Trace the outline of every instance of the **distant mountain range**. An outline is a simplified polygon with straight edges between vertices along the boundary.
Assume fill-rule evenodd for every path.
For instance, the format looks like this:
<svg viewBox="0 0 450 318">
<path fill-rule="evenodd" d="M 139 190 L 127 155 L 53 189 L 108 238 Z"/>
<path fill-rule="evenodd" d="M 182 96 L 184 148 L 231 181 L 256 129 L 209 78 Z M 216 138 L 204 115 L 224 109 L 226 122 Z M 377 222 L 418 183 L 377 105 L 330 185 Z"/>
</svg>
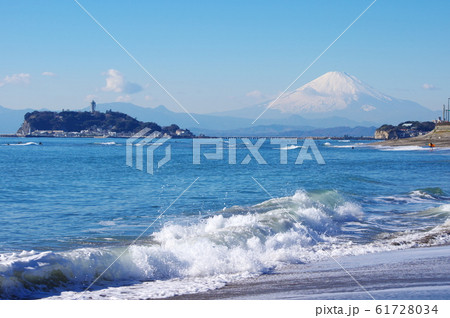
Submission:
<svg viewBox="0 0 450 318">
<path fill-rule="evenodd" d="M 15 110 L 7 108 L 0 106 L 0 133 L 15 133 L 19 128 L 24 120 L 24 115 L 28 112 L 34 111 L 31 109 Z"/>
<path fill-rule="evenodd" d="M 436 119 L 439 113 L 411 101 L 398 99 L 384 94 L 353 76 L 343 72 L 329 72 L 291 92 L 286 93 L 274 103 L 270 100 L 261 104 L 237 110 L 213 114 L 248 118 L 254 120 L 270 105 L 270 109 L 261 116 L 257 123 L 265 119 L 282 120 L 288 119 L 294 116 L 302 116 L 303 120 L 319 122 L 324 121 L 328 127 L 330 119 L 335 119 L 338 123 L 351 126 L 348 122 L 364 126 L 403 122 L 407 120 L 414 120 L 423 121 Z"/>
<path fill-rule="evenodd" d="M 225 130 L 202 130 L 203 133 L 209 136 L 224 137 L 304 137 L 343 137 L 347 136 L 358 137 L 373 137 L 377 128 L 375 126 L 365 127 L 360 126 L 354 127 L 347 127 L 347 126 L 327 128 L 316 128 L 307 126 L 300 128 L 294 126 L 274 125 L 270 125 L 264 126 L 260 125 L 260 126 L 239 129 Z"/>
<path fill-rule="evenodd" d="M 376 126 L 383 124 L 395 124 L 409 120 L 417 120 L 422 121 L 436 119 L 439 112 L 434 112 L 412 101 L 396 99 L 377 91 L 354 76 L 340 72 L 329 72 L 299 88 L 291 92 L 287 93 L 278 100 L 253 125 L 252 122 L 273 102 L 270 100 L 257 105 L 237 110 L 204 114 L 192 114 L 200 122 L 200 126 L 196 124 L 189 115 L 181 112 L 174 112 L 161 105 L 155 108 L 142 107 L 129 103 L 112 103 L 98 104 L 96 108 L 100 111 L 112 110 L 125 113 L 142 121 L 151 121 L 165 126 L 173 124 L 188 128 L 197 135 L 202 133 L 213 136 L 236 135 L 257 136 L 302 135 L 341 136 L 345 135 L 362 136 L 373 135 Z M 0 106 L 0 133 L 15 133 L 20 126 L 26 113 L 33 110 L 12 110 Z"/>
</svg>

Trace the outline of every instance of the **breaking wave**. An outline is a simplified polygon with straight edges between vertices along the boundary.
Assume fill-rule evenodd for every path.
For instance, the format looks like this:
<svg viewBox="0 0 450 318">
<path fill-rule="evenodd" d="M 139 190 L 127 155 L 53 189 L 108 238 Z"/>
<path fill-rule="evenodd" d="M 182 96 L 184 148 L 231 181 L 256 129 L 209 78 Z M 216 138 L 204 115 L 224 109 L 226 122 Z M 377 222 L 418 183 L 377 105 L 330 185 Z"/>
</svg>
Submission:
<svg viewBox="0 0 450 318">
<path fill-rule="evenodd" d="M 422 146 L 381 146 L 377 145 L 372 147 L 382 151 L 446 151 L 450 150 L 450 148 L 448 147 L 437 147 L 433 148 Z"/>
<path fill-rule="evenodd" d="M 98 145 L 104 145 L 109 146 L 116 145 L 120 145 L 119 143 L 113 142 L 96 142 L 93 144 Z"/>
<path fill-rule="evenodd" d="M 24 143 L 17 143 L 9 144 L 5 144 L 3 145 L 12 146 L 26 146 L 39 145 L 38 143 L 34 142 L 28 142 Z"/>
<path fill-rule="evenodd" d="M 291 145 L 287 146 L 278 148 L 281 150 L 292 150 L 300 148 L 302 148 L 302 146 L 298 145 Z"/>
<path fill-rule="evenodd" d="M 432 202 L 439 200 L 450 200 L 450 199 L 440 187 L 434 187 L 436 188 L 431 188 L 417 189 L 410 192 L 406 194 L 401 195 L 383 196 L 377 198 L 376 200 L 383 201 L 395 204 L 414 203 Z"/>
<path fill-rule="evenodd" d="M 82 291 L 101 275 L 94 287 L 108 293 L 107 289 L 116 286 L 130 286 L 134 284 L 145 284 L 145 297 L 166 297 L 178 294 L 196 292 L 220 287 L 228 282 L 269 272 L 279 266 L 317 261 L 332 256 L 352 255 L 431 244 L 440 244 L 448 238 L 450 225 L 449 221 L 438 227 L 422 233 L 405 233 L 394 236 L 382 237 L 372 243 L 362 244 L 350 240 L 345 226 L 350 224 L 364 226 L 366 218 L 361 206 L 346 199 L 336 191 L 318 191 L 312 192 L 298 191 L 292 196 L 276 198 L 249 207 L 235 206 L 208 217 L 193 220 L 188 226 L 167 222 L 160 231 L 156 232 L 146 241 L 130 247 L 115 247 L 83 248 L 62 252 L 45 252 L 25 251 L 18 253 L 0 254 L 0 298 L 46 297 L 62 293 L 62 298 L 93 297 L 94 293 Z"/>
</svg>

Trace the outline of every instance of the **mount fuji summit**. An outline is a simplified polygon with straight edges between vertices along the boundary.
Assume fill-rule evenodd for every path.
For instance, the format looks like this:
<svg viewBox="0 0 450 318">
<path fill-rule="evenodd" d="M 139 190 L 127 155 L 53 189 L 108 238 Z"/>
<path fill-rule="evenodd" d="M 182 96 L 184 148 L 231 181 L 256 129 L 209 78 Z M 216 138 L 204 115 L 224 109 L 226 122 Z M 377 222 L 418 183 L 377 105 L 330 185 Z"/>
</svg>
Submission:
<svg viewBox="0 0 450 318">
<path fill-rule="evenodd" d="M 355 77 L 344 72 L 329 72 L 291 92 L 286 94 L 276 101 L 271 107 L 283 113 L 301 115 L 305 117 L 314 117 L 316 118 L 334 116 L 342 117 L 356 121 L 370 121 L 378 123 L 393 122 L 399 122 L 409 120 L 433 120 L 435 116 L 434 112 L 412 101 L 397 99 L 382 93 Z"/>
<path fill-rule="evenodd" d="M 290 93 L 284 95 L 271 106 L 285 113 L 326 113 L 343 110 L 355 103 L 359 104 L 363 103 L 360 107 L 361 111 L 370 112 L 376 110 L 376 106 L 364 103 L 370 100 L 376 102 L 386 104 L 393 101 L 392 98 L 377 91 L 354 76 L 348 74 L 343 72 L 329 72 Z"/>
<path fill-rule="evenodd" d="M 260 118 L 264 120 L 297 117 L 313 120 L 327 119 L 327 123 L 334 118 L 339 121 L 344 119 L 356 123 L 384 124 L 388 123 L 397 124 L 402 121 L 413 120 L 425 121 L 435 119 L 437 113 L 412 101 L 399 99 L 383 94 L 354 76 L 343 72 L 329 72 L 293 91 L 286 93 L 272 104 L 273 100 L 254 106 L 245 108 L 228 115 L 246 117 L 257 116 L 270 105 L 270 109 Z"/>
</svg>

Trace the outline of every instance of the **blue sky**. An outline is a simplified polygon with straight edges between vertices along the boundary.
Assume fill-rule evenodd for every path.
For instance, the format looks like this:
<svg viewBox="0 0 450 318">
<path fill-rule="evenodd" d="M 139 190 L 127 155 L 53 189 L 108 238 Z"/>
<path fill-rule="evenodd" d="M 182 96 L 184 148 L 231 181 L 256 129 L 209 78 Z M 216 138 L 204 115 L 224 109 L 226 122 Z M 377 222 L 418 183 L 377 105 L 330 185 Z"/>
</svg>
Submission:
<svg viewBox="0 0 450 318">
<path fill-rule="evenodd" d="M 330 0 L 290 1 L 104 1 L 80 0 L 81 4 L 110 32 L 191 112 L 202 113 L 235 109 L 255 104 L 281 93 L 373 0 L 337 1 Z M 162 104 L 175 111 L 182 111 L 147 74 L 141 69 L 71 0 L 57 1 L 0 1 L 0 105 L 10 108 L 47 108 L 57 110 L 64 108 L 81 108 L 87 106 L 92 97 L 98 102 L 128 101 L 146 107 L 155 107 Z M 395 97 L 413 100 L 429 108 L 439 110 L 450 95 L 450 40 L 450 1 L 378 0 L 299 80 L 292 88 L 296 88 L 329 71 L 344 71 L 356 76 L 384 93 Z"/>
</svg>

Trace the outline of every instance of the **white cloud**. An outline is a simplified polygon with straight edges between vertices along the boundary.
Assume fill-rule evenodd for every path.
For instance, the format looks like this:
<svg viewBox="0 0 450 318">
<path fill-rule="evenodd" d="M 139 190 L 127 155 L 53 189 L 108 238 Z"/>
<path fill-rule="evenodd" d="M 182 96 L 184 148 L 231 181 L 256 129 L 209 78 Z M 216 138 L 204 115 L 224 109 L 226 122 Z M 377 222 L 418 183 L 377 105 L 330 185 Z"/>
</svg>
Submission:
<svg viewBox="0 0 450 318">
<path fill-rule="evenodd" d="M 1 79 L 0 82 L 0 87 L 1 87 L 8 84 L 28 84 L 30 81 L 31 76 L 27 73 L 20 73 L 18 74 L 14 74 L 5 76 L 2 81 Z"/>
<path fill-rule="evenodd" d="M 85 97 L 85 101 L 91 102 L 93 100 L 97 99 L 97 96 L 93 94 L 89 94 Z"/>
<path fill-rule="evenodd" d="M 371 105 L 365 104 L 367 105 L 364 105 L 360 108 L 363 110 L 367 112 L 368 112 L 372 111 L 376 109 L 377 108 Z"/>
<path fill-rule="evenodd" d="M 255 91 L 251 91 L 245 94 L 247 95 L 244 96 L 248 97 L 255 98 L 259 99 L 264 97 L 264 95 L 258 90 L 253 90 Z"/>
<path fill-rule="evenodd" d="M 110 69 L 105 73 L 106 77 L 106 85 L 102 89 L 103 91 L 112 92 L 131 94 L 137 93 L 143 89 L 139 84 L 126 81 L 124 77 L 118 70 Z"/>
<path fill-rule="evenodd" d="M 111 69 L 106 72 L 107 77 L 106 80 L 106 86 L 101 89 L 105 91 L 122 92 L 124 84 L 124 79 L 122 75 L 119 71 L 112 69 Z"/>
<path fill-rule="evenodd" d="M 130 102 L 132 99 L 130 95 L 125 95 L 123 96 L 119 96 L 116 98 L 116 102 Z"/>
<path fill-rule="evenodd" d="M 46 71 L 41 74 L 43 76 L 47 76 L 51 77 L 56 76 L 56 74 L 52 72 Z"/>
<path fill-rule="evenodd" d="M 438 88 L 432 84 L 426 83 L 425 82 L 422 86 L 423 89 L 428 90 L 437 90 Z"/>
</svg>

